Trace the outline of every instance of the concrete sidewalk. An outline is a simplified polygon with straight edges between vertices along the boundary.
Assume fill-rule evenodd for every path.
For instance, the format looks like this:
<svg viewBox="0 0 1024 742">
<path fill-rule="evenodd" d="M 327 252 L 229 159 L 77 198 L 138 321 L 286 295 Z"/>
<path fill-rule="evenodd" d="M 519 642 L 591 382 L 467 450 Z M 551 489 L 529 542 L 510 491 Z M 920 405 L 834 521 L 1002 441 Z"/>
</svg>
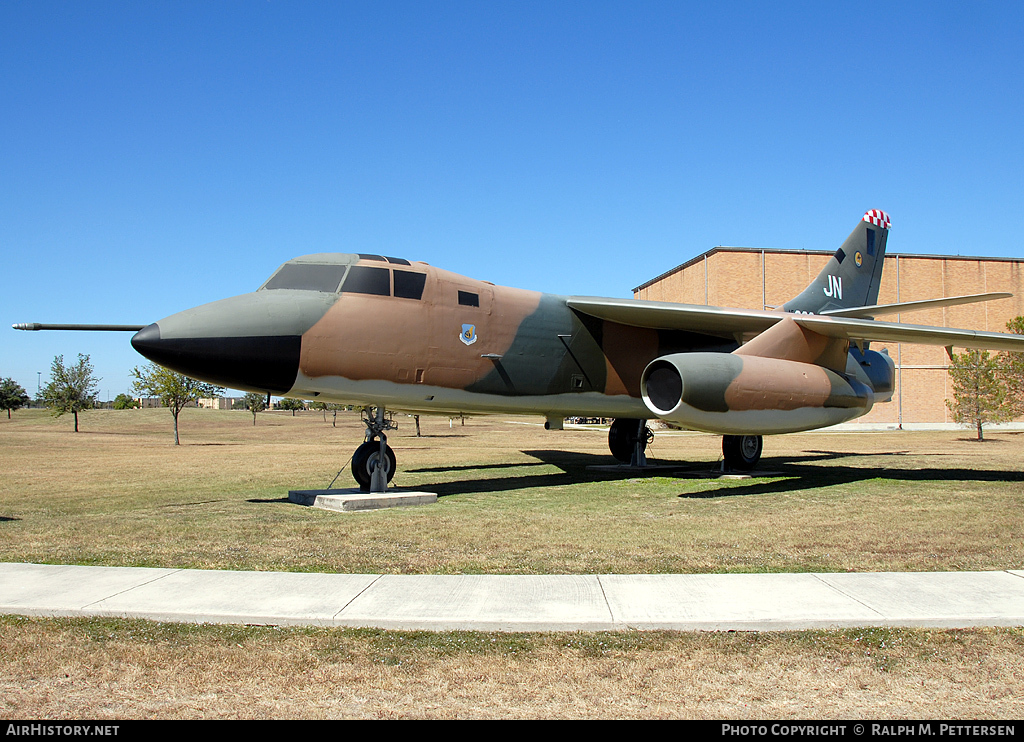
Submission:
<svg viewBox="0 0 1024 742">
<path fill-rule="evenodd" d="M 1024 571 L 937 573 L 884 573 L 534 576 L 530 575 L 376 575 L 243 572 L 147 568 L 123 568 L 0 563 L 0 613 L 40 616 L 111 616 L 182 622 L 369 627 L 393 629 L 519 631 L 581 631 L 638 629 L 766 631 L 868 626 L 959 627 L 1024 625 Z"/>
</svg>

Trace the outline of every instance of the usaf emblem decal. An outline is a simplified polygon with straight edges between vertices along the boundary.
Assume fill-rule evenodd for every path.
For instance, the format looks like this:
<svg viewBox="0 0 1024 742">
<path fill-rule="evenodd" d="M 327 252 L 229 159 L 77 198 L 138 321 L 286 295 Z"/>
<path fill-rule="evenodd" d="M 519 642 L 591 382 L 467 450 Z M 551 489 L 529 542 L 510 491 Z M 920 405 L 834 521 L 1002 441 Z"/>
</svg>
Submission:
<svg viewBox="0 0 1024 742">
<path fill-rule="evenodd" d="M 855 263 L 857 267 L 861 267 L 863 260 L 862 254 L 858 251 L 855 254 Z"/>
<path fill-rule="evenodd" d="M 476 342 L 478 340 L 474 324 L 463 324 L 461 333 L 460 334 L 460 340 L 467 346 Z"/>
</svg>

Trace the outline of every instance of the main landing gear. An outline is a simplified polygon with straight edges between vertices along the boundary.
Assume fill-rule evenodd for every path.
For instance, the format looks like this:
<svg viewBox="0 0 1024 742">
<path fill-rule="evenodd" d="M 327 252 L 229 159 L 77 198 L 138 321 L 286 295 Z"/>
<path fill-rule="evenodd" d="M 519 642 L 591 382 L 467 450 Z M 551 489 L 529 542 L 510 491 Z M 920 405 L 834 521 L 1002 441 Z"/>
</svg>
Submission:
<svg viewBox="0 0 1024 742">
<path fill-rule="evenodd" d="M 619 461 L 630 466 L 646 466 L 645 449 L 654 436 L 653 432 L 648 428 L 646 420 L 630 419 L 615 419 L 609 430 L 609 447 L 613 456 Z M 752 471 L 760 460 L 763 448 L 763 437 L 759 435 L 724 435 L 722 443 L 725 471 Z"/>
<path fill-rule="evenodd" d="M 763 438 L 759 435 L 724 435 L 722 445 L 725 471 L 750 471 L 755 468 L 761 456 L 763 445 Z"/>
<path fill-rule="evenodd" d="M 366 426 L 365 442 L 357 448 L 352 458 L 351 466 L 353 475 L 361 490 L 373 492 L 387 492 L 387 482 L 392 480 L 397 467 L 395 454 L 388 444 L 384 431 L 398 428 L 391 419 L 386 419 L 384 406 L 363 408 L 363 421 Z"/>
<path fill-rule="evenodd" d="M 645 449 L 654 436 L 653 432 L 646 426 L 647 420 L 631 419 L 615 419 L 609 430 L 609 447 L 612 454 L 618 461 L 631 466 L 646 466 Z"/>
</svg>

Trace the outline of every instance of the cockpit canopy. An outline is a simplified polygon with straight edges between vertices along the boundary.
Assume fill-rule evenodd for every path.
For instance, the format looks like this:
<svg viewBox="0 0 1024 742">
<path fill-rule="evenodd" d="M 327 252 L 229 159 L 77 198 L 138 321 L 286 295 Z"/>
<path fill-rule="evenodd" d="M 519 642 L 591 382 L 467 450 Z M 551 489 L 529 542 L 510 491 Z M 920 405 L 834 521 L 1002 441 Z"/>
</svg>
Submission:
<svg viewBox="0 0 1024 742">
<path fill-rule="evenodd" d="M 426 279 L 425 273 L 419 271 L 392 269 L 391 265 L 412 267 L 410 261 L 404 259 L 366 254 L 319 253 L 296 258 L 282 265 L 259 290 L 287 289 L 330 293 L 345 292 L 415 299 L 421 299 Z M 356 265 L 361 261 L 376 261 L 388 266 Z"/>
</svg>

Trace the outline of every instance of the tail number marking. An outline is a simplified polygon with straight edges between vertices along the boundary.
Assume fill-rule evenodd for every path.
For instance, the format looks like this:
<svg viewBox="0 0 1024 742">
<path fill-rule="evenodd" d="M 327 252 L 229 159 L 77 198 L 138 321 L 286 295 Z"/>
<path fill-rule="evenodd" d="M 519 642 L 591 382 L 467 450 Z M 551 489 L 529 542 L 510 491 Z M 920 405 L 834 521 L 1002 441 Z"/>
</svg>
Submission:
<svg viewBox="0 0 1024 742">
<path fill-rule="evenodd" d="M 842 299 L 842 278 L 832 275 L 828 275 L 828 287 L 823 287 L 823 293 L 830 298 Z"/>
</svg>

